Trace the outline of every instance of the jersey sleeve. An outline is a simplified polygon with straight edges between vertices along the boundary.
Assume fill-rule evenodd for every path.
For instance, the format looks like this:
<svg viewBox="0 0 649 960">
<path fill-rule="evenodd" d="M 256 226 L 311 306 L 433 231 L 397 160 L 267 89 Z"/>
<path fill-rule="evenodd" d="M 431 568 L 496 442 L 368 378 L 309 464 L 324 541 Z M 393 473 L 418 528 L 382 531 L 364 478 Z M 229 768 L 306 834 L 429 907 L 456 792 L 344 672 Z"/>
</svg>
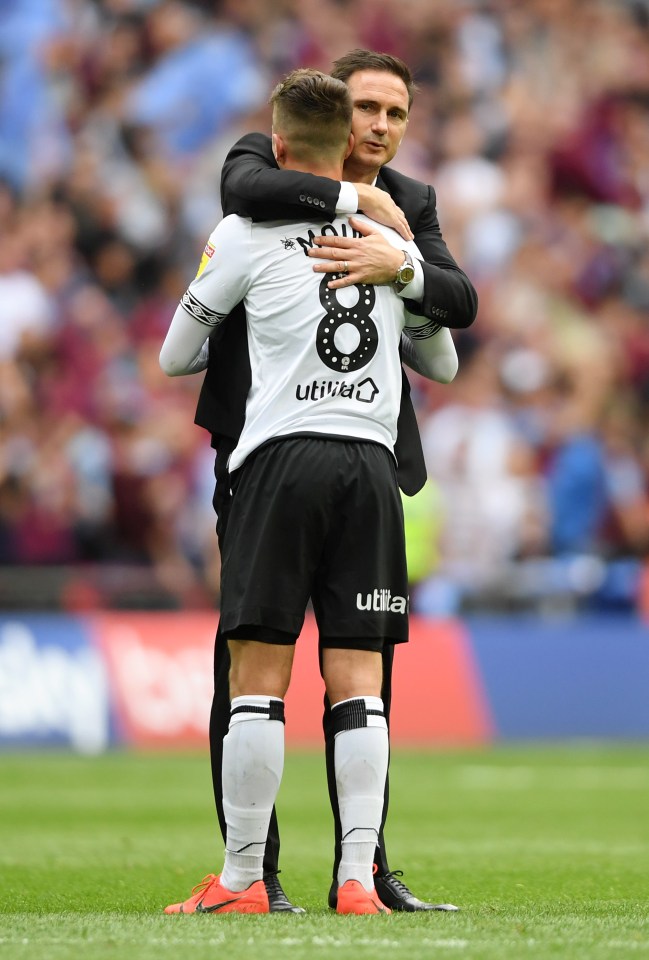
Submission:
<svg viewBox="0 0 649 960">
<path fill-rule="evenodd" d="M 450 330 L 424 317 L 412 314 L 406 311 L 406 324 L 403 331 L 402 344 L 402 358 L 404 363 L 428 379 L 443 383 L 450 383 L 457 374 L 459 363 L 456 349 Z"/>
<path fill-rule="evenodd" d="M 428 379 L 443 383 L 450 383 L 458 372 L 458 356 L 452 336 L 449 329 L 440 325 L 436 320 L 410 312 L 406 305 L 405 310 L 405 324 L 402 339 L 402 358 L 404 363 Z M 413 258 L 416 264 L 424 259 L 415 241 L 410 241 L 405 247 Z"/>
<path fill-rule="evenodd" d="M 176 310 L 160 353 L 160 366 L 169 377 L 198 372 L 207 365 L 207 342 L 209 337 L 245 296 L 250 286 L 251 240 L 251 223 L 235 215 L 224 219 L 212 233 L 207 243 L 196 276 L 184 294 Z"/>
</svg>

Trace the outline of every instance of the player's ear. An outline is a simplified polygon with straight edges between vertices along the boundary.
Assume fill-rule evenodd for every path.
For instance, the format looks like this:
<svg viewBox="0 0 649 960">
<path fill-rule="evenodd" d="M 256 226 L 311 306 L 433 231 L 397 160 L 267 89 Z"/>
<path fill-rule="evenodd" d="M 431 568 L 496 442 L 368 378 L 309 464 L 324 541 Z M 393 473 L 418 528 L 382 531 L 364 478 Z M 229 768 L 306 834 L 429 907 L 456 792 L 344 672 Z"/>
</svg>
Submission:
<svg viewBox="0 0 649 960">
<path fill-rule="evenodd" d="M 272 132 L 272 150 L 278 166 L 282 166 L 286 159 L 286 146 L 282 137 L 279 134 Z"/>
<path fill-rule="evenodd" d="M 344 156 L 345 161 L 350 155 L 352 153 L 355 141 L 353 133 L 350 132 L 348 139 L 348 144 Z"/>
</svg>

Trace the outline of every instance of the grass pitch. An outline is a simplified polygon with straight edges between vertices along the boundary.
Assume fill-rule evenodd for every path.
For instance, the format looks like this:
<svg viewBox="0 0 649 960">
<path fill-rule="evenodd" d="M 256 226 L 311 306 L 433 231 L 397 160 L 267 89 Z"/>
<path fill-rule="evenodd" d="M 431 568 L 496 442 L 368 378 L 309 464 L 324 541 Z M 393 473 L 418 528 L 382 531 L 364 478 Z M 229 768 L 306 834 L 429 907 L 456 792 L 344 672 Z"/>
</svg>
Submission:
<svg viewBox="0 0 649 960">
<path fill-rule="evenodd" d="M 649 957 L 649 747 L 572 746 L 563 748 L 511 748 L 475 753 L 409 753 L 396 749 L 391 764 L 392 800 L 388 839 L 392 867 L 406 869 L 404 879 L 420 897 L 461 905 L 461 913 L 395 914 L 388 917 L 337 917 L 326 908 L 331 863 L 332 829 L 325 787 L 323 758 L 318 754 L 289 753 L 278 807 L 283 828 L 282 879 L 288 893 L 308 910 L 307 916 L 163 916 L 163 905 L 186 897 L 203 875 L 221 867 L 222 843 L 215 827 L 207 756 L 114 754 L 91 759 L 62 755 L 0 755 L 0 958 L 43 960 L 126 958 L 130 960 L 236 960 L 266 958 L 360 960 L 385 956 L 479 960 L 544 960 L 548 958 L 603 960 Z"/>
</svg>

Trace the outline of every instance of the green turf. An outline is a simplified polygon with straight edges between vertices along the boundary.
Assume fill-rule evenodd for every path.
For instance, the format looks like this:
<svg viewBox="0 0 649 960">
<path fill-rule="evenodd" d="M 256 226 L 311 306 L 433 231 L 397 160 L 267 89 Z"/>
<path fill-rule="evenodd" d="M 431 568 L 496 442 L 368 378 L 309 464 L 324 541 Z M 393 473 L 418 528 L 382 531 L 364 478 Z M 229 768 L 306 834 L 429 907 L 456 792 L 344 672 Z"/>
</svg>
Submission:
<svg viewBox="0 0 649 960">
<path fill-rule="evenodd" d="M 512 748 L 476 753 L 411 754 L 396 750 L 392 759 L 392 811 L 388 835 L 392 866 L 406 868 L 405 879 L 418 895 L 460 904 L 461 913 L 338 918 L 324 907 L 330 878 L 331 827 L 320 755 L 288 754 L 279 807 L 283 830 L 282 880 L 291 896 L 309 910 L 307 916 L 162 916 L 163 905 L 186 896 L 204 873 L 220 868 L 222 851 L 212 812 L 208 764 L 206 756 L 114 754 L 90 760 L 66 755 L 0 756 L 0 957 L 46 960 L 75 957 L 139 960 L 237 960 L 263 958 L 362 960 L 382 956 L 479 960 L 649 958 L 649 746 L 611 748 L 579 745 L 562 748 Z"/>
</svg>

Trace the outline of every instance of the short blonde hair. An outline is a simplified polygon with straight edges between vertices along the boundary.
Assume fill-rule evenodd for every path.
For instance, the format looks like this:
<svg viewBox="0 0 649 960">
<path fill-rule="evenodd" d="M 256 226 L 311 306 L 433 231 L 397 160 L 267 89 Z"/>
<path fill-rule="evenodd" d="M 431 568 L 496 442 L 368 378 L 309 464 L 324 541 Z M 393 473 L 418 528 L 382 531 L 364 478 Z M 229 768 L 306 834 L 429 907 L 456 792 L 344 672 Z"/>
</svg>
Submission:
<svg viewBox="0 0 649 960">
<path fill-rule="evenodd" d="M 346 147 L 351 129 L 353 106 L 346 84 L 320 71 L 312 69 L 296 69 L 275 87 L 269 101 L 273 107 L 273 129 L 285 138 L 290 149 L 297 156 L 309 156 L 327 154 L 337 154 Z"/>
</svg>

